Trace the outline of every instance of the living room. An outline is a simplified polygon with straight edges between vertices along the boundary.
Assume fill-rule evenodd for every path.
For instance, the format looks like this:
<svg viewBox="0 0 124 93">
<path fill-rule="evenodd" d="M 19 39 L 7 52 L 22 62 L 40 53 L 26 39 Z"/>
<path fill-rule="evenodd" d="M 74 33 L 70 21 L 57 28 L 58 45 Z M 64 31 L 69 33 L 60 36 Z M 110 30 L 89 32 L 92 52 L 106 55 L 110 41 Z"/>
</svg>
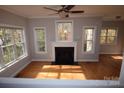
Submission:
<svg viewBox="0 0 124 93">
<path fill-rule="evenodd" d="M 112 6 L 108 5 L 104 6 L 80 5 L 33 5 L 35 6 L 29 5 L 10 5 L 4 5 L 0 7 L 0 60 L 0 75 L 2 82 L 8 80 L 8 83 L 14 80 L 22 80 L 22 82 L 26 82 L 26 80 L 33 80 L 30 82 L 38 82 L 37 78 L 42 80 L 47 79 L 54 80 L 58 82 L 64 82 L 72 80 L 71 82 L 83 80 L 80 82 L 90 82 L 87 80 L 91 80 L 95 83 L 94 79 L 99 81 L 106 80 L 110 80 L 110 82 L 116 82 L 118 85 L 118 82 L 123 75 L 124 74 L 120 74 L 123 67 L 121 68 L 123 56 L 123 49 L 124 45 L 123 41 L 124 39 L 123 35 L 124 23 L 124 14 L 123 12 L 124 6 Z M 105 81 L 102 82 L 105 82 L 101 84 L 106 84 Z"/>
</svg>

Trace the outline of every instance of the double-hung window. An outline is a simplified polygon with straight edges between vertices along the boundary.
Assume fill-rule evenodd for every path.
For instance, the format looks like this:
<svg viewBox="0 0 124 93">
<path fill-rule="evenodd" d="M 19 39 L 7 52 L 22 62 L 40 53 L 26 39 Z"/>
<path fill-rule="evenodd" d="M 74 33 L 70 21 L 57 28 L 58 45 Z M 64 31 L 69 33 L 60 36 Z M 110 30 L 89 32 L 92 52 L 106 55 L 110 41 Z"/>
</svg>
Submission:
<svg viewBox="0 0 124 93">
<path fill-rule="evenodd" d="M 115 44 L 116 43 L 117 35 L 117 29 L 111 28 L 106 28 L 101 30 L 100 41 L 101 44 Z"/>
<path fill-rule="evenodd" d="M 61 20 L 63 21 L 60 20 L 58 21 L 56 21 L 56 40 L 59 41 L 69 42 L 73 41 L 73 22 L 70 20 Z"/>
<path fill-rule="evenodd" d="M 7 27 L 0 27 L 0 38 L 1 42 L 2 42 L 0 46 L 0 49 L 1 53 L 0 51 L 2 58 L 1 56 L 2 60 L 1 58 L 1 63 L 5 65 L 15 61 L 23 56 L 27 54 L 25 50 L 25 39 L 24 34 L 23 30 L 24 32 L 23 28 Z"/>
<path fill-rule="evenodd" d="M 86 53 L 93 53 L 94 51 L 94 45 L 95 31 L 95 27 L 84 27 L 83 32 L 84 30 L 83 39 L 83 51 Z"/>
<path fill-rule="evenodd" d="M 45 28 L 43 27 L 35 27 L 34 31 L 35 37 L 35 47 L 36 53 L 46 53 L 46 35 Z"/>
</svg>

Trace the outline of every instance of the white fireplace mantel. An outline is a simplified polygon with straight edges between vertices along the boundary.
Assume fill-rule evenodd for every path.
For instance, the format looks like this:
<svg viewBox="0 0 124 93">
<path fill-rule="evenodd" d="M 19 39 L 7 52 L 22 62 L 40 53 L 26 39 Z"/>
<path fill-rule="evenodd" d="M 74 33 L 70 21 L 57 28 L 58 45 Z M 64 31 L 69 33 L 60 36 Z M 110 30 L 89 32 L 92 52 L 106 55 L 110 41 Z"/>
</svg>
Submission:
<svg viewBox="0 0 124 93">
<path fill-rule="evenodd" d="M 55 60 L 55 47 L 74 47 L 74 60 L 76 63 L 77 59 L 77 42 L 52 42 L 52 58 L 54 62 Z"/>
</svg>

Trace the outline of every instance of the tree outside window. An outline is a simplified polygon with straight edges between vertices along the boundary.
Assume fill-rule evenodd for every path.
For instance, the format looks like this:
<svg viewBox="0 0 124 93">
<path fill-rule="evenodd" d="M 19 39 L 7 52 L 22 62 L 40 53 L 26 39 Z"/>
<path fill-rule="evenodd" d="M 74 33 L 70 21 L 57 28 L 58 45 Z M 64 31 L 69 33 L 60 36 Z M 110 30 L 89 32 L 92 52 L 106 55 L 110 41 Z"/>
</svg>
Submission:
<svg viewBox="0 0 124 93">
<path fill-rule="evenodd" d="M 100 41 L 101 44 L 115 44 L 116 42 L 117 33 L 117 29 L 109 28 L 105 28 L 107 29 L 103 29 L 101 30 Z"/>
<path fill-rule="evenodd" d="M 73 38 L 72 24 L 72 22 L 70 21 L 59 21 L 57 22 L 56 23 L 56 28 L 57 38 L 56 36 L 57 40 L 58 41 L 64 41 L 71 42 Z"/>
<path fill-rule="evenodd" d="M 2 40 L 3 44 L 1 46 L 2 53 L 3 63 L 5 64 L 10 63 L 19 58 L 25 54 L 25 45 L 23 33 L 23 29 L 22 28 L 18 28 L 4 27 L 0 27 L 0 39 Z"/>
<path fill-rule="evenodd" d="M 36 48 L 36 52 L 43 52 L 41 53 L 46 52 L 46 45 L 45 38 L 46 40 L 45 33 L 45 28 L 41 28 L 37 27 L 35 29 L 35 40 L 36 46 L 35 44 Z"/>
</svg>

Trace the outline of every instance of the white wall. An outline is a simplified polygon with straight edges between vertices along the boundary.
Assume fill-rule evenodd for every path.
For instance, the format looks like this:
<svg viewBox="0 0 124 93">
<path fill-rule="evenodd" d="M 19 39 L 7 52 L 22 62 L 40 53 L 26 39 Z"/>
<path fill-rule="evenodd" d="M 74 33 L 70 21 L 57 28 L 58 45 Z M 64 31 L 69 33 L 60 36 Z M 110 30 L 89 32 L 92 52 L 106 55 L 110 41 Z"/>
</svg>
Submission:
<svg viewBox="0 0 124 93">
<path fill-rule="evenodd" d="M 77 41 L 77 60 L 98 60 L 99 48 L 99 33 L 101 28 L 102 22 L 101 23 L 101 18 L 97 17 L 92 17 L 94 18 L 68 18 L 68 20 L 72 20 L 73 22 L 74 30 L 73 28 L 74 36 L 74 41 Z M 31 52 L 32 56 L 31 54 L 32 59 L 37 60 L 41 59 L 44 60 L 52 60 L 51 56 L 52 54 L 52 45 L 51 47 L 52 42 L 55 42 L 55 22 L 56 20 L 60 20 L 61 19 L 53 18 L 35 18 L 33 19 L 29 19 L 30 36 L 30 44 Z M 95 26 L 97 27 L 96 36 L 95 49 L 95 53 L 93 54 L 84 54 L 82 51 L 82 32 L 83 26 Z M 34 39 L 33 28 L 38 26 L 39 28 L 39 26 L 42 27 L 46 27 L 47 41 L 47 50 L 48 50 L 46 54 L 36 54 L 35 52 Z"/>
<path fill-rule="evenodd" d="M 0 24 L 3 24 L 15 26 L 23 26 L 25 29 L 26 34 L 27 48 L 29 44 L 29 39 L 28 36 L 29 38 L 28 33 L 29 33 L 27 27 L 27 19 L 13 14 L 8 12 L 1 9 L 0 10 Z M 6 69 L 1 71 L 0 74 L 1 77 L 7 77 L 12 76 L 17 73 L 17 71 L 21 70 L 21 68 L 22 68 L 27 64 L 30 62 L 30 54 L 29 56 L 30 52 L 28 47 L 27 50 L 28 48 L 28 56 L 22 60 L 12 65 Z"/>
</svg>

